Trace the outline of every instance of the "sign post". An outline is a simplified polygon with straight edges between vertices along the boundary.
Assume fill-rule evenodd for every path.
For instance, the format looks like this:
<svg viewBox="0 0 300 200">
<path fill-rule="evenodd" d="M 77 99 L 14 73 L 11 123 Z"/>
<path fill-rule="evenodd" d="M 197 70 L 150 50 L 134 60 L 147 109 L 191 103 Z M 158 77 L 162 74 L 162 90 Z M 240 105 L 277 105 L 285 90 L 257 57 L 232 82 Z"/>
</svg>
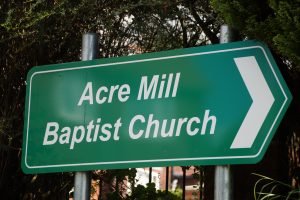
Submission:
<svg viewBox="0 0 300 200">
<path fill-rule="evenodd" d="M 288 89 L 271 54 L 266 45 L 257 41 L 245 41 L 222 44 L 116 58 L 103 59 L 36 67 L 31 69 L 27 77 L 27 84 L 22 162 L 22 168 L 25 173 L 42 173 L 68 171 L 84 171 L 96 169 L 109 169 L 139 167 L 203 165 L 218 165 L 256 163 L 261 160 L 292 98 Z"/>
<path fill-rule="evenodd" d="M 233 187 L 232 178 L 232 173 L 231 169 L 229 165 L 222 165 L 220 166 L 216 166 L 215 171 L 215 178 L 214 199 L 217 200 L 231 200 L 232 198 Z M 235 30 L 234 30 L 227 25 L 222 25 L 220 31 L 220 43 L 227 43 L 232 42 L 237 39 L 236 38 L 236 34 Z"/>
<path fill-rule="evenodd" d="M 74 187 L 74 199 L 77 200 L 86 200 L 90 199 L 90 187 L 91 183 L 90 172 L 88 171 L 78 171 L 80 172 L 75 172 Z M 83 61 L 88 60 L 92 60 L 96 58 L 97 56 L 98 46 L 98 42 L 97 35 L 94 33 L 87 33 L 83 35 L 82 44 L 82 59 Z"/>
</svg>

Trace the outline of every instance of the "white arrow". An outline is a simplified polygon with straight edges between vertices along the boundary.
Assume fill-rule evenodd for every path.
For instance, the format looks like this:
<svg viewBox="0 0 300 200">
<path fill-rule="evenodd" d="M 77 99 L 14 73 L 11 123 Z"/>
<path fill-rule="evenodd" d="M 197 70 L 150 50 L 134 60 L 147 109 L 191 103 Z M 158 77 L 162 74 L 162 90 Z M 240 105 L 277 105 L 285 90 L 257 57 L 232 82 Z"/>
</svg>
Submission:
<svg viewBox="0 0 300 200">
<path fill-rule="evenodd" d="M 274 98 L 268 86 L 264 77 L 256 60 L 254 56 L 247 57 L 234 58 L 234 60 L 245 84 L 253 101 L 246 115 L 230 148 L 232 149 L 241 148 L 251 148 L 258 134 L 260 129 L 272 106 L 274 102 Z"/>
</svg>

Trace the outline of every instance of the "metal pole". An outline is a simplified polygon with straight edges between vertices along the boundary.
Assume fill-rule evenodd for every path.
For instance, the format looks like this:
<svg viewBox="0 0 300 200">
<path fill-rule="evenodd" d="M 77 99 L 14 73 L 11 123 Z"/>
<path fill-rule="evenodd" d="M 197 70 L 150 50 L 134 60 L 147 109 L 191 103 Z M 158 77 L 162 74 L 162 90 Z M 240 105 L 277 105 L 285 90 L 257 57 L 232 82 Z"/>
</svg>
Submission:
<svg viewBox="0 0 300 200">
<path fill-rule="evenodd" d="M 153 182 L 152 181 L 152 167 L 149 167 L 149 183 Z"/>
<path fill-rule="evenodd" d="M 182 200 L 185 200 L 186 188 L 186 167 L 182 167 L 183 173 L 183 182 L 182 186 L 183 184 L 182 189 Z"/>
<path fill-rule="evenodd" d="M 168 193 L 169 185 L 169 167 L 166 167 L 166 193 Z"/>
<path fill-rule="evenodd" d="M 98 41 L 97 34 L 95 33 L 87 33 L 83 35 L 82 40 L 82 56 L 81 60 L 83 61 L 96 59 L 98 56 Z"/>
<path fill-rule="evenodd" d="M 225 24 L 226 25 L 222 25 L 220 29 L 220 43 L 227 43 L 236 41 L 238 38 L 238 32 L 234 29 Z"/>
<path fill-rule="evenodd" d="M 231 169 L 229 165 L 225 165 L 227 166 L 216 166 L 215 171 L 215 180 L 214 195 L 214 199 L 217 200 L 232 200 L 233 198 L 232 194 L 233 192 L 232 174 Z M 237 32 L 233 29 L 227 25 L 222 25 L 220 31 L 220 43 L 227 43 L 232 42 L 237 39 Z"/>
<path fill-rule="evenodd" d="M 89 200 L 90 198 L 90 193 L 91 181 L 90 172 L 86 171 L 88 172 L 75 172 L 74 189 L 74 200 Z M 87 33 L 83 35 L 82 40 L 82 57 L 81 59 L 82 61 L 95 59 L 97 56 L 98 46 L 97 35 L 94 33 Z"/>
<path fill-rule="evenodd" d="M 86 200 L 90 199 L 90 181 L 91 181 L 90 177 L 90 173 L 88 172 L 76 172 L 75 175 L 74 195 L 74 200 Z"/>
<path fill-rule="evenodd" d="M 100 178 L 99 183 L 99 192 L 98 199 L 101 200 L 102 199 L 103 187 L 103 182 L 102 178 Z"/>
<path fill-rule="evenodd" d="M 200 178 L 199 183 L 199 200 L 202 200 L 203 198 L 203 191 L 204 193 L 203 189 L 204 177 L 204 169 L 201 167 L 199 167 L 199 180 Z"/>
<path fill-rule="evenodd" d="M 226 166 L 216 166 L 215 173 L 215 182 L 214 199 L 217 200 L 232 200 L 232 186 L 231 173 L 230 166 L 228 165 Z"/>
</svg>

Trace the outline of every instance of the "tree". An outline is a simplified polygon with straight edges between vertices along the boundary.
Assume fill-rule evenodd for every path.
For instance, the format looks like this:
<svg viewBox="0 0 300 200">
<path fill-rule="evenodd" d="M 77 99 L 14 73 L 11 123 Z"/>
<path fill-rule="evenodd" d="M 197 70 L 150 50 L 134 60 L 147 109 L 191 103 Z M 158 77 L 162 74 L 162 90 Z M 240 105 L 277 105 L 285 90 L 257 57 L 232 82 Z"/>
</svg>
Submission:
<svg viewBox="0 0 300 200">
<path fill-rule="evenodd" d="M 260 0 L 252 1 L 236 0 L 232 1 L 228 0 L 212 0 L 213 7 L 217 10 L 227 23 L 234 27 L 247 38 L 252 39 L 257 39 L 266 42 L 273 50 L 278 55 L 279 55 L 288 62 L 288 66 L 299 73 L 300 59 L 300 20 L 299 16 L 300 8 L 300 4 L 298 0 L 285 1 L 281 0 L 259 1 Z"/>
<path fill-rule="evenodd" d="M 99 33 L 100 57 L 113 57 L 134 54 L 218 43 L 219 26 L 225 22 L 238 29 L 244 38 L 258 39 L 264 41 L 271 47 L 275 54 L 281 69 L 287 76 L 294 95 L 295 102 L 299 102 L 299 29 L 299 0 L 286 1 L 278 0 L 263 1 L 227 0 L 210 1 L 206 0 L 103 0 L 35 0 L 29 1 L 5 0 L 0 2 L 0 71 L 0 167 L 0 192 L 5 195 L 6 199 L 43 199 L 64 198 L 73 185 L 72 173 L 54 174 L 25 175 L 21 172 L 20 167 L 24 105 L 26 81 L 26 74 L 31 67 L 39 65 L 76 61 L 80 60 L 80 50 L 82 34 L 89 31 Z M 290 112 L 289 124 L 293 125 L 292 130 L 300 130 L 296 119 L 300 112 L 299 105 L 295 103 Z M 291 143 L 296 146 L 299 136 L 299 131 L 295 131 L 296 135 Z M 118 173 L 110 176 L 118 176 Z"/>
</svg>

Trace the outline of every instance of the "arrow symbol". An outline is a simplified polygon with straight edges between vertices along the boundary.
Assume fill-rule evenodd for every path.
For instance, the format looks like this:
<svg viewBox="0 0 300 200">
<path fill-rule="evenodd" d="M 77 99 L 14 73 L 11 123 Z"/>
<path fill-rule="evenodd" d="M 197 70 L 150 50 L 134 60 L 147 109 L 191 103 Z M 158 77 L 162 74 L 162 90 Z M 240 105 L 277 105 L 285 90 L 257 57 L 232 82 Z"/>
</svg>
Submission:
<svg viewBox="0 0 300 200">
<path fill-rule="evenodd" d="M 269 87 L 254 56 L 250 56 L 246 57 L 233 58 L 252 99 L 252 103 L 244 119 L 230 148 L 232 149 L 243 148 L 251 148 L 258 134 L 260 129 L 270 110 L 274 102 L 274 97 L 271 92 Z"/>
</svg>

